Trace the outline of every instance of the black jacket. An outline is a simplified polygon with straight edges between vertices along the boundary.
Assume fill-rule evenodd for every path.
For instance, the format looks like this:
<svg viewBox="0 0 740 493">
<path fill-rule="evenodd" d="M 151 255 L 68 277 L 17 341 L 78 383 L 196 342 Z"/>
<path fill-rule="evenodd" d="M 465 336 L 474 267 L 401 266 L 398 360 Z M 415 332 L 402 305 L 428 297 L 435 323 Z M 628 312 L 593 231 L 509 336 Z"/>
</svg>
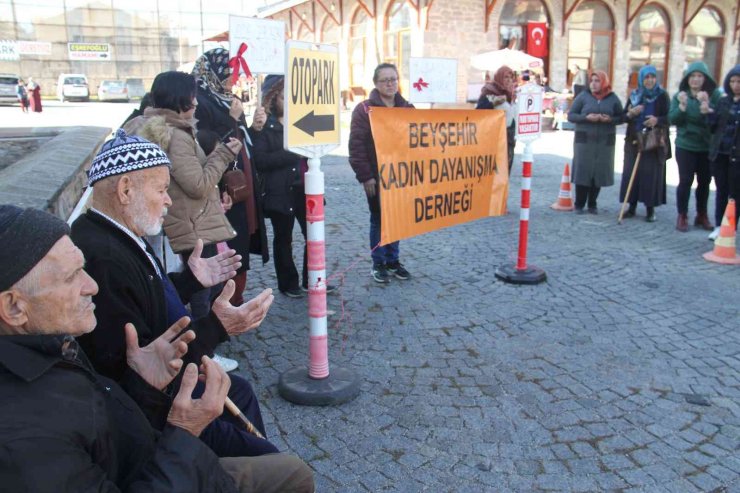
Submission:
<svg viewBox="0 0 740 493">
<path fill-rule="evenodd" d="M 243 258 L 242 262 L 243 266 L 240 271 L 248 267 L 249 254 L 261 255 L 264 264 L 270 259 L 262 206 L 259 199 L 256 201 L 257 213 L 257 230 L 252 236 L 247 236 L 247 212 L 244 204 L 236 204 L 226 213 L 226 217 L 237 232 L 237 237 L 228 241 L 229 246 L 235 249 Z M 245 130 L 249 132 L 251 139 L 254 133 L 247 129 L 244 117 L 238 122 L 230 116 L 227 108 L 218 105 L 202 88 L 198 87 L 196 96 L 198 103 L 195 114 L 198 130 L 209 130 L 221 136 L 233 131 L 232 135 L 236 138 L 244 138 L 243 134 Z M 252 163 L 252 179 L 254 186 L 253 194 L 258 197 L 260 192 L 254 163 Z M 244 170 L 244 159 L 249 159 L 246 155 L 246 150 L 242 150 L 237 160 L 237 168 Z"/>
<path fill-rule="evenodd" d="M 731 125 L 735 127 L 731 147 L 729 150 L 729 161 L 734 165 L 740 166 L 740 121 L 740 117 L 737 113 L 733 114 L 734 97 L 730 85 L 730 79 L 734 76 L 740 76 L 740 65 L 737 65 L 726 74 L 723 85 L 725 94 L 717 103 L 713 112 L 708 114 L 706 118 L 708 122 L 709 128 L 712 134 L 710 142 L 709 157 L 711 161 L 715 160 L 719 152 L 726 128 Z"/>
<path fill-rule="evenodd" d="M 126 393 L 144 394 L 141 400 L 147 402 L 167 401 L 168 397 L 151 387 L 133 372 L 127 373 L 125 392 L 114 382 L 96 373 L 71 336 L 0 336 L 0 433 L 0 483 L 3 491 L 18 492 L 80 493 L 85 492 L 237 492 L 233 481 L 220 466 L 214 453 L 196 437 L 178 427 L 166 425 L 161 434 L 152 429 L 139 408 Z"/>
<path fill-rule="evenodd" d="M 303 187 L 301 172 L 301 156 L 283 149 L 283 125 L 271 114 L 261 132 L 255 132 L 253 141 L 254 145 L 254 161 L 263 184 L 262 202 L 265 213 L 276 212 L 292 216 L 293 191 L 295 187 Z"/>
<path fill-rule="evenodd" d="M 77 219 L 73 224 L 71 236 L 74 242 L 82 251 L 86 260 L 85 270 L 99 284 L 99 293 L 92 298 L 96 306 L 97 330 L 77 338 L 98 372 L 119 382 L 127 368 L 124 329 L 126 323 L 132 323 L 137 329 L 140 347 L 147 345 L 168 329 L 166 301 L 162 282 L 149 259 L 134 240 L 105 218 L 91 210 Z M 203 354 L 211 356 L 216 345 L 228 339 L 226 332 L 214 314 L 210 313 L 207 317 L 192 322 L 190 326 L 196 333 L 196 339 L 190 343 L 183 361 L 199 364 Z M 185 304 L 191 295 L 203 287 L 187 268 L 182 274 L 168 274 Z M 155 257 L 151 247 L 147 244 L 150 254 Z"/>
</svg>

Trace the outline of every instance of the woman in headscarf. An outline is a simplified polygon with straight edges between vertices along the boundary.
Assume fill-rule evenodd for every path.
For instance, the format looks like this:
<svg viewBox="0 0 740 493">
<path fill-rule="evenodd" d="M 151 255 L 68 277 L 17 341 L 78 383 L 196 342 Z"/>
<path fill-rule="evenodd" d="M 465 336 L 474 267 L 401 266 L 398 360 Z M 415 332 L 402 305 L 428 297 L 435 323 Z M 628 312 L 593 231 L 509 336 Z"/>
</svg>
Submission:
<svg viewBox="0 0 740 493">
<path fill-rule="evenodd" d="M 616 137 L 616 125 L 622 123 L 623 107 L 620 100 L 612 91 L 609 79 L 604 71 L 595 71 L 590 78 L 589 89 L 580 93 L 575 99 L 568 114 L 568 121 L 575 123 L 574 149 L 572 181 L 576 186 L 575 213 L 580 214 L 584 213 L 584 207 L 588 204 L 588 213 L 598 214 L 597 200 L 601 187 L 614 185 L 614 160 Z"/>
<path fill-rule="evenodd" d="M 226 215 L 237 233 L 236 237 L 228 241 L 228 245 L 242 256 L 242 266 L 234 279 L 236 284 L 235 294 L 231 302 L 237 306 L 243 303 L 243 294 L 246 284 L 250 253 L 261 255 L 264 264 L 269 259 L 264 222 L 257 185 L 257 179 L 251 159 L 251 141 L 250 132 L 261 130 L 266 120 L 266 114 L 262 108 L 257 109 L 254 115 L 252 127 L 248 129 L 241 102 L 232 95 L 233 71 L 229 63 L 229 52 L 221 47 L 206 52 L 197 59 L 192 72 L 197 82 L 196 96 L 198 104 L 195 114 L 197 121 L 197 129 L 211 131 L 224 138 L 228 135 L 234 136 L 244 144 L 238 155 L 235 163 L 236 167 L 244 173 L 247 185 L 247 189 L 251 192 L 243 202 L 234 203 Z"/>
<path fill-rule="evenodd" d="M 516 83 L 516 76 L 513 70 L 507 66 L 503 66 L 498 69 L 494 75 L 493 80 L 486 82 L 481 90 L 481 94 L 477 103 L 476 109 L 498 109 L 503 110 L 506 114 L 507 140 L 508 168 L 510 174 L 513 163 L 514 151 L 516 142 L 515 133 L 516 108 L 514 104 Z"/>
<path fill-rule="evenodd" d="M 638 86 L 630 95 L 625 112 L 625 119 L 628 123 L 625 140 L 624 153 L 624 163 L 620 191 L 620 201 L 624 201 L 627 188 L 639 150 L 638 145 L 638 135 L 647 132 L 662 132 L 666 146 L 648 151 L 644 149 L 640 155 L 640 159 L 628 200 L 629 208 L 624 217 L 635 217 L 638 200 L 646 206 L 646 220 L 653 223 L 656 219 L 655 207 L 666 203 L 666 162 L 671 156 L 670 143 L 668 139 L 668 113 L 671 99 L 657 81 L 657 69 L 651 65 L 645 65 L 638 73 Z"/>
</svg>

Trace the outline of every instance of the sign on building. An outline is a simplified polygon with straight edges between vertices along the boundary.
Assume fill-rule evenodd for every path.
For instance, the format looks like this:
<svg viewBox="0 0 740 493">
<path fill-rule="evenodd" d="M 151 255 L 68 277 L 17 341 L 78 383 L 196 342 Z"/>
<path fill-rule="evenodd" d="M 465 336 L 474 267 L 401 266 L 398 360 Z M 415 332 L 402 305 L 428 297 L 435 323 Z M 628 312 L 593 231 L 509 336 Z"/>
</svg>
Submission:
<svg viewBox="0 0 740 493">
<path fill-rule="evenodd" d="M 250 71 L 254 74 L 283 74 L 285 57 L 285 23 L 281 21 L 235 16 L 229 16 L 229 53 L 231 57 L 237 55 L 241 43 L 245 43 L 247 49 L 241 54 L 247 64 Z"/>
<path fill-rule="evenodd" d="M 430 58 L 410 57 L 409 62 L 409 101 L 413 103 L 456 103 L 457 83 L 457 60 L 445 58 Z"/>
<path fill-rule="evenodd" d="M 18 50 L 21 55 L 44 56 L 51 55 L 51 42 L 27 41 L 18 41 Z"/>
<path fill-rule="evenodd" d="M 19 56 L 18 49 L 16 41 L 12 40 L 0 40 L 0 60 L 4 60 L 11 61 L 19 60 Z"/>
<path fill-rule="evenodd" d="M 541 118 L 543 95 L 541 86 L 532 83 L 528 83 L 520 87 L 517 99 L 518 112 L 517 121 L 517 139 L 525 142 L 537 140 L 540 136 L 541 132 Z"/>
<path fill-rule="evenodd" d="M 339 116 L 339 72 L 338 49 L 337 45 L 315 44 L 298 41 L 288 41 L 286 45 L 284 107 L 285 130 L 284 135 L 284 148 L 307 157 L 321 157 L 340 144 Z"/>
<path fill-rule="evenodd" d="M 102 61 L 107 61 L 111 60 L 110 44 L 106 43 L 68 43 L 69 60 Z"/>
</svg>

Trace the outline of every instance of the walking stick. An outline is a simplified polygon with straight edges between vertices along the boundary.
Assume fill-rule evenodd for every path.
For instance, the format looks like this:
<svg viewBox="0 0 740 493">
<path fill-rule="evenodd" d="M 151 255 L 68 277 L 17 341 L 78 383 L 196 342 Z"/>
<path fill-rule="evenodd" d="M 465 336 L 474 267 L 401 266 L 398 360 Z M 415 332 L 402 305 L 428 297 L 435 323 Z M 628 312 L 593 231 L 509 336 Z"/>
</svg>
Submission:
<svg viewBox="0 0 740 493">
<path fill-rule="evenodd" d="M 246 429 L 249 433 L 254 435 L 259 438 L 266 439 L 256 428 L 249 420 L 231 400 L 231 399 L 227 397 L 225 403 L 225 405 L 230 412 L 242 422 Z"/>
<path fill-rule="evenodd" d="M 636 158 L 626 192 L 623 204 L 622 205 L 618 219 L 618 224 L 621 224 L 629 198 L 640 160 L 642 151 L 639 151 Z"/>
</svg>

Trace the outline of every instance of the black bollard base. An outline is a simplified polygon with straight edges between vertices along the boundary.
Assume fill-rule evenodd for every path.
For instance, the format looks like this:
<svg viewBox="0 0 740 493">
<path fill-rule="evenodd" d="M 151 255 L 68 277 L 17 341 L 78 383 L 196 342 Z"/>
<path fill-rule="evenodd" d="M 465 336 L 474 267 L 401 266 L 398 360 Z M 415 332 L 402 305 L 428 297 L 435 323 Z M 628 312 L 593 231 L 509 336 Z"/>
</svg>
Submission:
<svg viewBox="0 0 740 493">
<path fill-rule="evenodd" d="M 314 379 L 309 376 L 306 368 L 289 370 L 281 374 L 278 386 L 279 394 L 286 400 L 295 404 L 313 406 L 328 406 L 341 404 L 356 398 L 360 390 L 360 380 L 357 374 L 346 368 L 332 366 L 328 377 L 321 379 Z"/>
<path fill-rule="evenodd" d="M 500 265 L 495 272 L 495 276 L 505 282 L 513 284 L 537 284 L 546 281 L 547 277 L 545 271 L 535 266 L 529 265 L 523 270 L 518 270 L 515 264 Z"/>
</svg>

